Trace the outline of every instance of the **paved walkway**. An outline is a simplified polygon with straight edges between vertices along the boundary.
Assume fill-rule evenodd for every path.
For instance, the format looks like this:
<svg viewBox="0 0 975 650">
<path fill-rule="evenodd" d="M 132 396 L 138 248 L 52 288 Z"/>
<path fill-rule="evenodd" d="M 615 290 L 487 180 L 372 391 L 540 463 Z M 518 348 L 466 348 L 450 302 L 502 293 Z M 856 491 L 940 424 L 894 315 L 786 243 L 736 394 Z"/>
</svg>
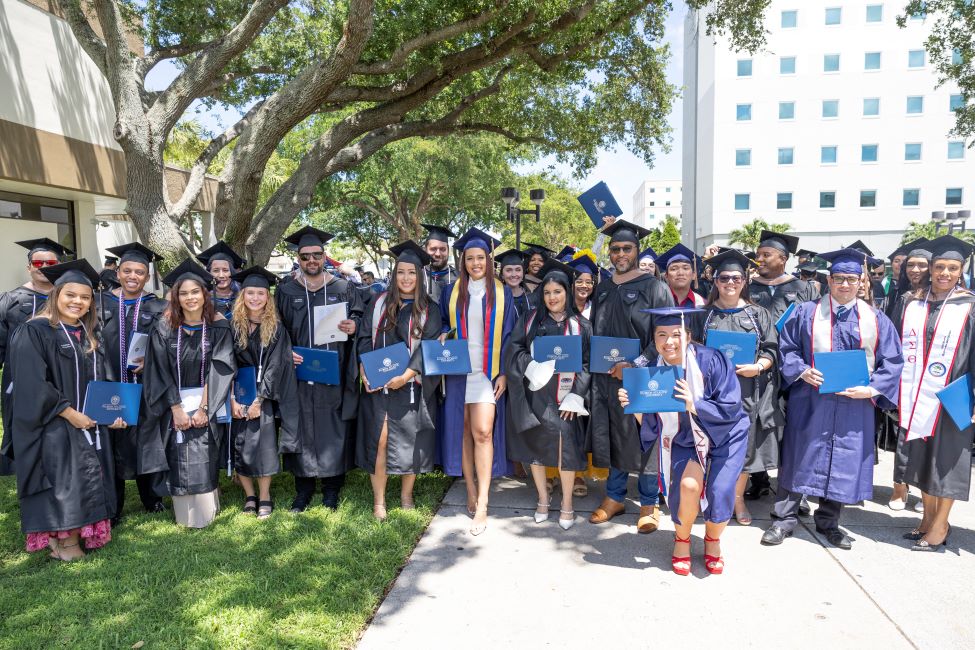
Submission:
<svg viewBox="0 0 975 650">
<path fill-rule="evenodd" d="M 600 526 L 588 524 L 587 517 L 602 498 L 602 483 L 590 486 L 590 497 L 576 501 L 577 523 L 569 532 L 561 531 L 556 522 L 557 490 L 550 521 L 537 526 L 532 519 L 536 493 L 522 482 L 506 479 L 494 482 L 488 532 L 476 538 L 469 535 L 463 482 L 457 481 L 359 643 L 359 650 L 455 647 L 465 649 L 527 647 L 596 648 L 705 647 L 864 648 L 975 648 L 975 503 L 957 503 L 952 517 L 955 524 L 947 553 L 914 553 L 900 536 L 921 518 L 910 509 L 897 514 L 885 507 L 891 490 L 884 479 L 876 481 L 874 501 L 845 510 L 841 524 L 855 539 L 852 552 L 824 547 L 810 518 L 781 547 L 765 548 L 758 543 L 768 522 L 769 498 L 751 506 L 755 522 L 748 528 L 731 523 L 722 539 L 727 565 L 723 576 L 709 576 L 703 566 L 703 524 L 694 527 L 692 576 L 680 577 L 670 571 L 673 523 L 663 516 L 661 530 L 648 536 L 635 533 L 637 506 L 631 501 L 626 514 Z M 891 475 L 892 454 L 885 452 L 874 476 L 885 479 Z"/>
</svg>

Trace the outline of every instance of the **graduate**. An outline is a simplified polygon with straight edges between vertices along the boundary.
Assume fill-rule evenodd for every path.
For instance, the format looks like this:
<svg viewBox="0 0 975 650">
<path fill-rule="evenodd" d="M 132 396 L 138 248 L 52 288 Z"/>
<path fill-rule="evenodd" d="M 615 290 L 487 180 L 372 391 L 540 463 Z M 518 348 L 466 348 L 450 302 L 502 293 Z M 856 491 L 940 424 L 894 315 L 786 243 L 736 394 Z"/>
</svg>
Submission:
<svg viewBox="0 0 975 650">
<path fill-rule="evenodd" d="M 755 303 L 769 310 L 775 323 L 793 303 L 801 303 L 820 298 L 816 290 L 807 283 L 785 272 L 785 267 L 791 254 L 796 252 L 800 238 L 767 230 L 763 230 L 760 236 L 760 242 L 756 252 L 756 261 L 758 265 L 757 276 L 753 277 L 749 287 L 750 296 Z"/>
<path fill-rule="evenodd" d="M 573 270 L 573 279 L 571 304 L 575 311 L 588 320 L 592 321 L 592 299 L 595 287 L 600 277 L 599 269 L 595 262 L 595 257 L 590 251 L 586 250 L 574 254 L 573 258 L 565 263 Z"/>
<path fill-rule="evenodd" d="M 486 529 L 488 500 L 491 478 L 509 473 L 510 469 L 506 459 L 505 426 L 505 392 L 507 384 L 501 361 L 516 319 L 513 299 L 510 290 L 494 276 L 491 253 L 500 242 L 477 228 L 472 228 L 453 244 L 462 253 L 460 279 L 444 288 L 439 302 L 442 324 L 441 343 L 449 336 L 467 340 L 472 372 L 466 375 L 444 377 L 444 399 L 439 450 L 445 473 L 452 476 L 463 474 L 467 491 L 467 508 L 473 519 L 470 534 L 479 536 Z"/>
<path fill-rule="evenodd" d="M 546 260 L 555 256 L 555 252 L 541 244 L 525 243 L 522 251 L 525 256 L 526 271 L 524 283 L 529 292 L 535 292 L 541 282 L 542 268 Z"/>
<path fill-rule="evenodd" d="M 236 366 L 239 374 L 242 368 L 252 368 L 256 398 L 248 405 L 237 403 L 237 394 L 231 393 L 232 424 L 229 456 L 245 493 L 244 514 L 256 514 L 258 519 L 269 518 L 273 510 L 270 488 L 272 476 L 280 471 L 279 453 L 296 453 L 300 450 L 298 433 L 300 405 L 290 338 L 278 315 L 270 290 L 277 282 L 277 276 L 258 266 L 253 266 L 232 276 L 240 287 L 233 309 L 231 322 Z M 275 416 L 280 419 L 280 434 Z M 256 492 L 254 487 L 255 478 L 259 486 Z"/>
<path fill-rule="evenodd" d="M 274 295 L 278 312 L 294 346 L 336 351 L 339 359 L 340 385 L 329 385 L 301 381 L 298 385 L 300 412 L 300 451 L 283 455 L 285 469 L 295 476 L 296 496 L 291 508 L 293 513 L 301 513 L 308 507 L 314 495 L 317 478 L 321 478 L 324 507 L 337 510 L 340 491 L 345 481 L 345 473 L 353 467 L 355 445 L 354 440 L 354 425 L 358 404 L 358 368 L 354 340 L 364 309 L 360 295 L 354 284 L 324 271 L 325 245 L 333 235 L 307 225 L 284 240 L 297 246 L 300 272 L 296 279 L 278 287 Z M 346 341 L 316 344 L 314 335 L 315 308 L 345 303 L 347 317 L 339 322 L 338 329 L 350 338 Z M 299 354 L 294 353 L 295 364 L 300 364 L 303 360 Z"/>
<path fill-rule="evenodd" d="M 900 426 L 906 430 L 903 450 L 907 458 L 904 479 L 907 484 L 921 489 L 924 507 L 922 521 L 905 538 L 914 542 L 913 551 L 943 551 L 951 529 L 949 515 L 955 501 L 968 501 L 970 494 L 973 428 L 970 424 L 961 429 L 943 407 L 935 394 L 956 380 L 975 377 L 975 358 L 972 354 L 975 329 L 975 294 L 965 288 L 962 279 L 966 260 L 972 255 L 973 246 L 947 234 L 924 245 L 931 251 L 930 287 L 917 293 L 906 305 L 899 322 L 906 365 L 900 379 Z"/>
<path fill-rule="evenodd" d="M 496 258 L 496 262 L 499 268 L 501 278 L 512 294 L 517 318 L 535 308 L 535 294 L 528 291 L 524 283 L 525 269 L 525 254 L 515 249 L 511 249 L 500 254 Z"/>
<path fill-rule="evenodd" d="M 15 458 L 22 530 L 27 536 L 26 547 L 29 552 L 50 548 L 52 558 L 68 562 L 85 556 L 81 543 L 89 550 L 103 546 L 111 539 L 111 523 L 116 507 L 111 439 L 82 409 L 89 381 L 104 379 L 103 359 L 97 338 L 97 318 L 93 304 L 98 275 L 85 259 L 42 268 L 46 278 L 53 286 L 37 316 L 16 329 L 8 350 L 8 367 L 16 375 L 11 398 L 11 439 Z M 111 427 L 126 427 L 126 423 L 118 418 Z"/>
<path fill-rule="evenodd" d="M 778 488 L 772 513 L 773 523 L 762 536 L 762 545 L 778 545 L 791 534 L 798 522 L 799 501 L 802 495 L 820 497 L 815 515 L 816 528 L 834 548 L 851 549 L 851 540 L 838 527 L 843 504 L 852 504 L 872 497 L 874 456 L 874 407 L 895 408 L 898 401 L 898 381 L 903 365 L 899 336 L 889 319 L 881 312 L 856 297 L 864 268 L 864 254 L 851 248 L 819 255 L 830 263 L 829 293 L 821 299 L 798 305 L 786 321 L 780 336 L 780 355 L 783 386 L 790 389 L 778 476 Z M 816 367 L 816 354 L 857 349 L 865 350 L 870 378 L 868 386 L 854 386 L 837 393 L 821 394 L 817 390 L 823 382 L 823 375 Z"/>
<path fill-rule="evenodd" d="M 690 546 L 692 525 L 699 513 L 705 518 L 705 567 L 709 574 L 722 574 L 725 564 L 720 547 L 720 537 L 733 513 L 736 485 L 744 465 L 750 421 L 743 408 L 738 380 L 734 369 L 722 352 L 692 342 L 688 313 L 678 308 L 654 309 L 653 343 L 658 353 L 656 365 L 682 366 L 685 378 L 677 380 L 674 396 L 686 403 L 686 412 L 637 415 L 643 448 L 648 449 L 660 438 L 660 484 L 668 489 L 668 503 L 675 528 L 672 568 L 677 575 L 689 575 L 691 568 Z M 630 403 L 627 390 L 619 388 L 619 400 L 624 407 Z"/>
<path fill-rule="evenodd" d="M 99 318 L 107 367 L 106 375 L 110 381 L 126 383 L 140 383 L 144 375 L 145 358 L 128 359 L 132 338 L 137 333 L 149 336 L 168 305 L 168 301 L 144 290 L 150 278 L 150 264 L 160 259 L 155 252 L 139 243 L 131 243 L 108 249 L 118 256 L 117 288 L 99 292 L 97 297 Z M 166 508 L 153 485 L 159 476 L 138 474 L 138 427 L 133 426 L 113 432 L 113 447 L 115 454 L 115 487 L 118 503 L 113 526 L 117 526 L 122 514 L 125 496 L 125 481 L 135 479 L 142 505 L 147 512 L 161 512 Z"/>
<path fill-rule="evenodd" d="M 231 277 L 242 268 L 246 261 L 227 244 L 221 240 L 214 245 L 198 254 L 197 259 L 214 278 L 212 297 L 216 311 L 229 321 L 232 315 L 234 302 L 239 291 L 239 285 Z"/>
<path fill-rule="evenodd" d="M 119 258 L 113 255 L 104 256 L 104 265 L 102 270 L 99 274 L 99 285 L 103 291 L 107 291 L 112 290 L 120 286 L 117 273 L 119 262 Z"/>
<path fill-rule="evenodd" d="M 413 488 L 417 474 L 432 471 L 436 453 L 436 390 L 440 379 L 424 376 L 421 341 L 435 339 L 441 334 L 441 311 L 426 293 L 423 268 L 430 263 L 430 258 L 420 246 L 409 239 L 389 249 L 396 257 L 389 290 L 379 295 L 367 310 L 357 337 L 359 355 L 404 342 L 410 351 L 410 363 L 403 373 L 390 379 L 384 386 L 369 386 L 364 369 L 360 373 L 366 393 L 360 398 L 356 455 L 356 464 L 369 473 L 374 497 L 374 517 L 382 522 L 387 516 L 385 492 L 388 474 L 401 475 L 400 505 L 404 509 L 414 509 Z"/>
<path fill-rule="evenodd" d="M 591 324 L 572 309 L 570 277 L 563 271 L 553 270 L 545 273 L 541 284 L 542 300 L 538 309 L 526 313 L 519 317 L 504 357 L 504 366 L 509 382 L 510 400 L 508 410 L 508 459 L 530 465 L 538 496 L 534 522 L 541 523 L 548 519 L 551 496 L 546 485 L 545 467 L 558 468 L 562 486 L 574 486 L 577 471 L 587 470 L 587 430 L 579 416 L 588 415 L 586 402 L 589 395 L 588 355 Z M 539 363 L 532 358 L 532 345 L 538 336 L 578 336 L 582 338 L 582 372 L 554 373 L 554 361 Z M 559 526 L 565 530 L 571 528 L 575 520 L 572 489 L 563 489 Z"/>
<path fill-rule="evenodd" d="M 441 226 L 430 224 L 420 224 L 428 233 L 424 249 L 431 259 L 429 266 L 425 270 L 425 282 L 427 295 L 435 302 L 439 301 L 441 293 L 444 287 L 457 280 L 458 276 L 457 270 L 450 264 L 450 253 L 449 238 L 457 236 L 449 229 Z"/>
<path fill-rule="evenodd" d="M 42 238 L 15 242 L 27 250 L 27 265 L 28 281 L 22 285 L 0 295 L 0 366 L 3 370 L 0 386 L 0 408 L 4 431 L 0 447 L 0 475 L 14 475 L 10 434 L 11 430 L 9 388 L 13 380 L 13 373 L 8 367 L 6 354 L 13 334 L 20 325 L 35 317 L 44 306 L 53 286 L 42 270 L 60 263 L 70 250 L 48 238 Z"/>
<path fill-rule="evenodd" d="M 703 307 L 706 300 L 692 289 L 696 282 L 699 269 L 704 268 L 701 258 L 683 244 L 678 244 L 658 256 L 656 262 L 661 270 L 662 276 L 670 289 L 675 305 L 681 308 L 688 308 Z"/>
<path fill-rule="evenodd" d="M 657 266 L 656 261 L 658 256 L 653 249 L 649 247 L 639 254 L 639 267 L 641 271 L 657 276 Z"/>
<path fill-rule="evenodd" d="M 223 426 L 216 422 L 218 413 L 227 403 L 236 369 L 231 328 L 228 321 L 215 311 L 210 295 L 212 276 L 188 258 L 162 279 L 171 289 L 168 307 L 153 329 L 145 365 L 143 394 L 145 407 L 139 429 L 139 474 L 164 472 L 164 483 L 157 491 L 172 495 L 175 519 L 180 526 L 203 529 L 212 522 L 219 510 L 218 478 L 222 437 L 219 432 Z"/>
<path fill-rule="evenodd" d="M 750 423 L 744 467 L 735 489 L 734 515 L 739 524 L 751 525 L 752 517 L 743 498 L 750 472 L 771 470 L 778 466 L 780 437 L 785 420 L 779 407 L 778 336 L 769 311 L 750 302 L 747 283 L 748 269 L 755 264 L 739 251 L 727 250 L 707 260 L 714 270 L 715 285 L 708 298 L 700 340 L 706 345 L 712 331 L 726 331 L 756 334 L 755 361 L 737 364 L 734 370 L 738 379 L 743 406 L 749 417 Z"/>
<path fill-rule="evenodd" d="M 896 298 L 895 293 L 901 273 L 901 268 L 911 250 L 921 247 L 920 244 L 926 243 L 928 240 L 922 237 L 917 240 L 903 244 L 892 252 L 887 258 L 890 262 L 891 270 L 890 276 L 884 278 L 883 283 L 884 291 L 886 296 Z"/>
<path fill-rule="evenodd" d="M 649 452 L 641 448 L 637 421 L 625 414 L 616 397 L 621 386 L 622 370 L 633 364 L 622 362 L 615 366 L 610 374 L 594 374 L 592 378 L 591 427 L 593 464 L 597 467 L 609 467 L 609 474 L 606 484 L 606 497 L 590 517 L 590 523 L 604 523 L 624 512 L 629 473 L 638 473 L 638 487 L 641 507 L 637 527 L 640 533 L 650 533 L 656 530 L 659 523 L 659 489 L 655 478 L 656 468 Z M 639 339 L 641 350 L 649 350 L 652 345 L 651 315 L 643 310 L 674 305 L 673 297 L 666 283 L 639 270 L 637 261 L 641 240 L 650 234 L 648 230 L 624 220 L 617 220 L 603 231 L 610 237 L 609 254 L 615 272 L 611 278 L 597 284 L 592 315 L 593 335 Z"/>
</svg>

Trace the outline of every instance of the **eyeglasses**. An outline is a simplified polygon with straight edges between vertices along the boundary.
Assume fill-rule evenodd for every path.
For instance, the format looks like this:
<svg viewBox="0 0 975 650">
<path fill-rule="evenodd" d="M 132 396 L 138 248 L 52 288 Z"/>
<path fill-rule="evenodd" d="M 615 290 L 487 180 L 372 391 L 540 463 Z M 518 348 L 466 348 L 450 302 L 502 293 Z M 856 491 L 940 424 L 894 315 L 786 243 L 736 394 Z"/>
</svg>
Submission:
<svg viewBox="0 0 975 650">
<path fill-rule="evenodd" d="M 631 253 L 637 250 L 635 246 L 610 246 L 609 251 L 612 254 Z"/>
<path fill-rule="evenodd" d="M 739 275 L 725 275 L 724 274 L 716 276 L 716 280 L 721 283 L 730 284 L 739 284 L 743 282 L 744 278 Z"/>
<path fill-rule="evenodd" d="M 309 261 L 314 260 L 318 261 L 322 260 L 324 256 L 324 252 L 316 252 L 314 253 L 307 253 L 299 254 L 299 259 L 306 262 Z"/>
<path fill-rule="evenodd" d="M 860 277 L 844 276 L 831 276 L 833 283 L 841 286 L 846 285 L 854 286 L 860 284 L 861 279 Z"/>
<path fill-rule="evenodd" d="M 591 280 L 577 280 L 576 279 L 575 284 L 579 286 L 594 286 L 594 282 Z"/>
<path fill-rule="evenodd" d="M 30 264 L 35 268 L 39 269 L 44 267 L 57 265 L 59 263 L 58 260 L 31 260 Z"/>
</svg>

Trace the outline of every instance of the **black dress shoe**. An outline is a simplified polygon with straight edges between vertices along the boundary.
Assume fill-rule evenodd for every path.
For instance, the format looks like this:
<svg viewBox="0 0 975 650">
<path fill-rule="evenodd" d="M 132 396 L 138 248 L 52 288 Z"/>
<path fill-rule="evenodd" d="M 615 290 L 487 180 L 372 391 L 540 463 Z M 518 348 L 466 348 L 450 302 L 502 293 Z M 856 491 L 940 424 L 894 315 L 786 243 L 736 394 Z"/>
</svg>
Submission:
<svg viewBox="0 0 975 650">
<path fill-rule="evenodd" d="M 771 488 L 766 485 L 752 485 L 744 492 L 743 497 L 746 500 L 752 501 L 761 499 L 764 496 L 772 493 Z"/>
<path fill-rule="evenodd" d="M 922 539 L 926 533 L 916 528 L 911 531 L 903 534 L 902 533 L 902 538 L 906 540 L 917 541 Z"/>
<path fill-rule="evenodd" d="M 793 536 L 793 531 L 784 529 L 775 525 L 771 525 L 764 533 L 761 539 L 761 544 L 769 546 L 779 545 L 787 538 Z"/>
<path fill-rule="evenodd" d="M 338 509 L 339 494 L 339 490 L 326 490 L 323 494 L 322 505 L 327 508 L 334 511 Z"/>
<path fill-rule="evenodd" d="M 167 508 L 162 500 L 161 500 L 154 503 L 150 506 L 145 509 L 149 513 L 155 513 L 166 512 Z"/>
<path fill-rule="evenodd" d="M 117 528 L 119 525 L 121 521 L 121 515 L 116 515 L 110 519 L 110 524 L 112 529 Z"/>
<path fill-rule="evenodd" d="M 825 536 L 826 540 L 833 546 L 843 550 L 850 550 L 852 547 L 852 540 L 838 528 L 828 530 L 824 530 L 817 527 L 816 531 Z"/>
<path fill-rule="evenodd" d="M 801 497 L 800 503 L 798 508 L 798 512 L 799 516 L 808 517 L 811 513 L 811 508 L 805 495 Z"/>
<path fill-rule="evenodd" d="M 289 511 L 294 514 L 298 514 L 302 513 L 308 508 L 309 502 L 307 498 L 296 497 Z"/>
</svg>

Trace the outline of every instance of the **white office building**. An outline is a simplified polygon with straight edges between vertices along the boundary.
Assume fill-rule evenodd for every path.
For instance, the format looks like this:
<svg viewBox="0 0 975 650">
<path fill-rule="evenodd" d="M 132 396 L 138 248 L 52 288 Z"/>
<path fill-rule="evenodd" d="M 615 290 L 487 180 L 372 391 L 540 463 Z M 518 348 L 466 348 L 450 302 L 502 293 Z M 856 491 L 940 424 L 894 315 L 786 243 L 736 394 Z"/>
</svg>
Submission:
<svg viewBox="0 0 975 650">
<path fill-rule="evenodd" d="M 682 230 L 684 242 L 699 249 L 711 243 L 727 243 L 730 231 L 757 218 L 790 225 L 806 249 L 827 251 L 861 238 L 878 254 L 894 250 L 909 222 L 930 220 L 932 211 L 954 212 L 975 206 L 975 152 L 963 141 L 949 135 L 954 123 L 953 107 L 962 100 L 956 88 L 937 85 L 936 72 L 922 47 L 929 27 L 921 17 L 911 18 L 903 30 L 895 22 L 904 2 L 816 0 L 773 0 L 766 14 L 767 48 L 754 54 L 732 52 L 726 40 L 713 41 L 705 32 L 704 14 L 690 11 L 685 23 L 684 59 L 683 180 L 685 194 Z"/>
<path fill-rule="evenodd" d="M 682 185 L 679 179 L 656 180 L 648 179 L 642 183 L 634 195 L 632 203 L 632 220 L 638 225 L 651 229 L 657 227 L 667 215 L 680 219 L 682 215 Z"/>
</svg>

